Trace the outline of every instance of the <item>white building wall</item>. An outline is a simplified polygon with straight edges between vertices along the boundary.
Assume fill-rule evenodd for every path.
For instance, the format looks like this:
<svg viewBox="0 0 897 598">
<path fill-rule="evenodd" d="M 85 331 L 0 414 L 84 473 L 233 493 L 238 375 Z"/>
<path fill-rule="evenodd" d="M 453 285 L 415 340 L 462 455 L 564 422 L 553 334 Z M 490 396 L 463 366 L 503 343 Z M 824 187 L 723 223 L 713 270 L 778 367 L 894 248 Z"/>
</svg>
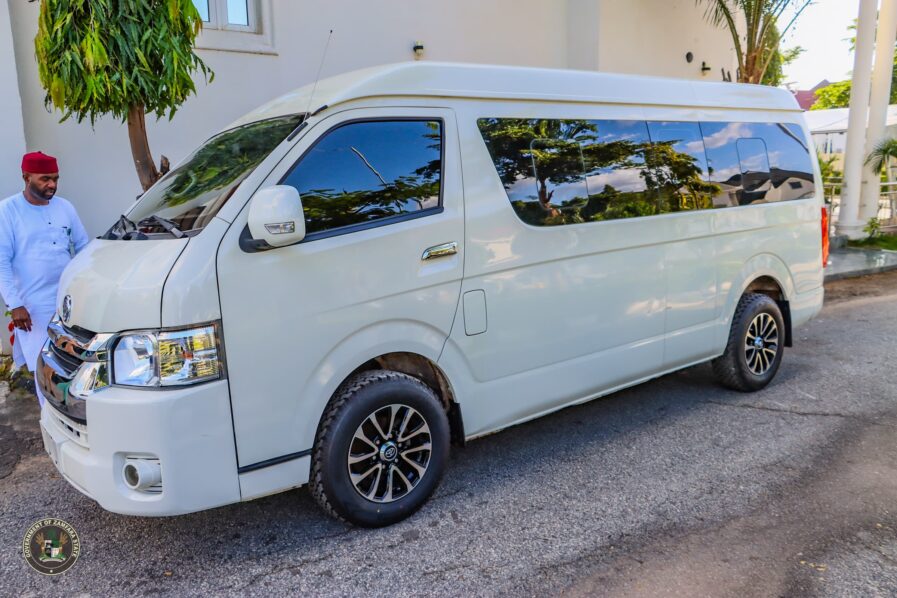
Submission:
<svg viewBox="0 0 897 598">
<path fill-rule="evenodd" d="M 733 43 L 728 29 L 712 27 L 704 20 L 705 7 L 692 0 L 605 0 L 600 7 L 599 63 L 597 70 L 648 75 L 658 75 L 714 81 L 722 80 L 722 67 L 731 74 L 733 82 L 737 77 L 736 71 L 737 63 Z M 704 61 L 711 69 L 705 73 L 700 69 Z M 687 52 L 693 53 L 692 63 L 686 61 Z"/>
<path fill-rule="evenodd" d="M 26 147 L 20 96 L 18 90 L 16 62 L 13 50 L 12 33 L 8 4 L 0 2 L 0 90 L 4 90 L 0 95 L 0 200 L 23 188 L 20 169 L 21 157 Z M 0 324 L 3 328 L 0 332 L 0 353 L 9 354 L 9 335 L 6 326 L 9 320 L 3 315 L 6 310 L 0 310 Z"/>
<path fill-rule="evenodd" d="M 278 95 L 314 80 L 330 28 L 333 34 L 322 73 L 323 77 L 367 66 L 413 59 L 411 47 L 416 39 L 425 44 L 424 60 L 474 62 L 560 68 L 580 68 L 699 78 L 701 59 L 715 67 L 705 78 L 719 81 L 719 66 L 732 60 L 728 33 L 708 26 L 692 0 L 431 0 L 262 0 L 271 12 L 274 53 L 264 54 L 202 49 L 197 52 L 215 72 L 215 81 L 209 85 L 199 81 L 197 95 L 190 98 L 170 123 L 167 119 L 147 123 L 150 142 L 156 161 L 164 153 L 175 163 L 203 140 L 248 110 Z M 101 234 L 133 201 L 140 191 L 130 154 L 126 126 L 110 118 L 100 118 L 92 130 L 89 123 L 58 122 L 60 114 L 46 112 L 34 57 L 33 40 L 37 27 L 38 3 L 9 1 L 28 150 L 39 149 L 60 158 L 60 194 L 75 203 L 90 234 Z M 15 192 L 17 185 L 0 178 L 0 194 Z M 686 51 L 696 54 L 692 65 L 685 61 Z M 200 44 L 209 45 L 210 34 Z"/>
<path fill-rule="evenodd" d="M 21 189 L 23 185 L 20 168 L 21 158 L 26 146 L 21 101 L 18 88 L 16 62 L 13 50 L 13 39 L 8 5 L 4 2 L 0 6 L 0 89 L 4 92 L 0 94 L 0 131 L 2 135 L 0 145 L 0 198 L 6 197 L 16 191 Z"/>
</svg>

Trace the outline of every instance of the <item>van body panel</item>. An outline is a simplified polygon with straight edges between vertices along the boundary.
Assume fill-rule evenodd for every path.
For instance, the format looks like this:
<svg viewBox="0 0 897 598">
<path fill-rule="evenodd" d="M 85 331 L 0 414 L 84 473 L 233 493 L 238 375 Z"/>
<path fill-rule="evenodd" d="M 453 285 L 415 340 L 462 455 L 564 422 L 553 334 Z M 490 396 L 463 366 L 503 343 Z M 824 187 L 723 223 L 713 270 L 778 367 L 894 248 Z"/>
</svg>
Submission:
<svg viewBox="0 0 897 598">
<path fill-rule="evenodd" d="M 67 294 L 72 297 L 70 323 L 93 332 L 114 332 L 144 328 L 156 328 L 160 326 L 163 282 L 188 242 L 188 238 L 126 242 L 95 239 L 70 262 L 61 276 L 57 298 L 57 312 L 62 314 L 62 301 Z"/>
<path fill-rule="evenodd" d="M 95 500 L 105 509 L 118 513 L 147 516 L 176 515 L 232 503 L 241 500 L 226 380 L 212 383 L 157 392 L 116 387 L 107 388 L 93 395 L 87 403 L 88 436 L 79 445 L 63 427 L 66 423 L 51 406 L 42 408 L 41 425 L 46 443 L 53 442 L 57 468 L 75 487 Z M 128 456 L 159 459 L 162 472 L 161 492 L 154 494 L 136 492 L 126 487 L 121 471 Z"/>
<path fill-rule="evenodd" d="M 524 102 L 641 105 L 672 105 L 693 108 L 763 109 L 767 110 L 800 111 L 792 93 L 785 90 L 762 86 L 725 82 L 695 82 L 682 79 L 583 71 L 525 67 L 415 61 L 376 66 L 324 79 L 292 91 L 269 102 L 235 121 L 231 126 L 306 110 L 311 103 L 313 110 L 320 106 L 336 107 L 346 102 L 384 98 L 399 99 L 427 96 L 468 100 L 473 98 L 512 103 Z"/>
<path fill-rule="evenodd" d="M 221 319 L 217 283 L 217 275 L 215 261 L 218 247 L 230 223 L 214 217 L 199 234 L 192 238 L 171 269 L 166 280 L 162 298 L 162 327 L 190 326 Z"/>
<path fill-rule="evenodd" d="M 341 124 L 372 119 L 443 119 L 442 210 L 422 217 L 324 238 L 308 239 L 295 245 L 257 253 L 245 253 L 237 241 L 246 221 L 248 208 L 237 217 L 221 244 L 218 255 L 219 288 L 238 453 L 241 467 L 311 448 L 324 405 L 343 378 L 370 359 L 387 352 L 415 352 L 436 361 L 451 328 L 459 300 L 464 254 L 463 192 L 455 120 L 451 109 L 433 108 L 356 109 L 334 113 L 312 126 L 268 177 L 264 186 L 277 184 L 314 142 Z M 421 259 L 427 248 L 451 241 L 458 244 L 457 254 L 427 261 Z"/>
<path fill-rule="evenodd" d="M 252 500 L 306 484 L 309 479 L 311 457 L 307 455 L 302 457 L 239 474 L 241 497 L 243 501 Z"/>
</svg>

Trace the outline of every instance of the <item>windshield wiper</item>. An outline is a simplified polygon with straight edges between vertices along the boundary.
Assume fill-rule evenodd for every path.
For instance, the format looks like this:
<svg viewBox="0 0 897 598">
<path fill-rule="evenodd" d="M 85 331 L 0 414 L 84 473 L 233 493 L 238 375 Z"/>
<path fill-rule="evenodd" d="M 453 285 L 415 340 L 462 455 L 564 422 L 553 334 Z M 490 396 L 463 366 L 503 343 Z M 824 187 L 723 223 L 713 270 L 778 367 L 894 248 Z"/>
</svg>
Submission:
<svg viewBox="0 0 897 598">
<path fill-rule="evenodd" d="M 118 221 L 115 222 L 105 234 L 99 238 L 110 240 L 130 240 L 135 239 L 142 240 L 148 238 L 144 234 L 137 230 L 137 227 L 134 222 L 128 219 L 125 215 L 121 215 Z"/>
<path fill-rule="evenodd" d="M 156 215 L 152 215 L 139 221 L 136 226 L 141 227 L 151 225 L 155 225 L 159 226 L 174 237 L 179 239 L 185 236 L 185 233 L 179 229 L 177 227 L 172 221 Z"/>
</svg>

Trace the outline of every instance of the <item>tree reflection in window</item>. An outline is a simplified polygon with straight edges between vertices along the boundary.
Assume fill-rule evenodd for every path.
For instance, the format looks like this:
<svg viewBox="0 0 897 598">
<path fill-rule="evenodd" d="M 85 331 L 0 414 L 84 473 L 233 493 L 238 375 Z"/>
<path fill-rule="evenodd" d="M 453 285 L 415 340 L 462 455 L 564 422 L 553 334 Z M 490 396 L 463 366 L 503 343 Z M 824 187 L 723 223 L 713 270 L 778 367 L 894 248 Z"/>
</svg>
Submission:
<svg viewBox="0 0 897 598">
<path fill-rule="evenodd" d="M 295 187 L 301 195 L 306 221 L 306 229 L 309 234 L 400 216 L 438 207 L 440 199 L 442 126 L 440 121 L 367 121 L 347 124 L 331 131 L 307 152 L 284 179 L 282 183 Z"/>
<path fill-rule="evenodd" d="M 700 129 L 662 132 L 666 123 L 657 123 L 658 139 L 653 142 L 645 121 L 606 121 L 486 118 L 477 122 L 514 210 L 522 220 L 530 224 L 545 226 L 646 216 L 675 211 L 709 207 L 712 195 L 717 187 L 706 182 L 706 161 L 703 157 L 703 149 L 692 145 L 701 142 Z"/>
<path fill-rule="evenodd" d="M 239 185 L 277 145 L 283 141 L 302 119 L 304 115 L 290 115 L 252 123 L 229 130 L 214 136 L 144 194 L 128 216 L 135 223 L 153 215 L 170 220 L 182 231 L 201 229 L 213 218 Z M 145 232 L 165 232 L 159 224 L 149 224 L 140 228 Z"/>
</svg>

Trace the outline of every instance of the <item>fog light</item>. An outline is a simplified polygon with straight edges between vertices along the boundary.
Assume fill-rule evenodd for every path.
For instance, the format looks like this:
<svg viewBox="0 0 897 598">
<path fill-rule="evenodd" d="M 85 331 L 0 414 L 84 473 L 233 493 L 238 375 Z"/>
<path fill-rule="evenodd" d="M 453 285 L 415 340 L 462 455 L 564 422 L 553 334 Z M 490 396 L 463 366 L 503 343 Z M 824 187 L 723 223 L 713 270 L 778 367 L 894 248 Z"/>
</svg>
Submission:
<svg viewBox="0 0 897 598">
<path fill-rule="evenodd" d="M 122 477 L 126 486 L 132 490 L 147 492 L 161 492 L 161 467 L 158 459 L 130 458 L 126 460 L 122 470 Z"/>
</svg>

